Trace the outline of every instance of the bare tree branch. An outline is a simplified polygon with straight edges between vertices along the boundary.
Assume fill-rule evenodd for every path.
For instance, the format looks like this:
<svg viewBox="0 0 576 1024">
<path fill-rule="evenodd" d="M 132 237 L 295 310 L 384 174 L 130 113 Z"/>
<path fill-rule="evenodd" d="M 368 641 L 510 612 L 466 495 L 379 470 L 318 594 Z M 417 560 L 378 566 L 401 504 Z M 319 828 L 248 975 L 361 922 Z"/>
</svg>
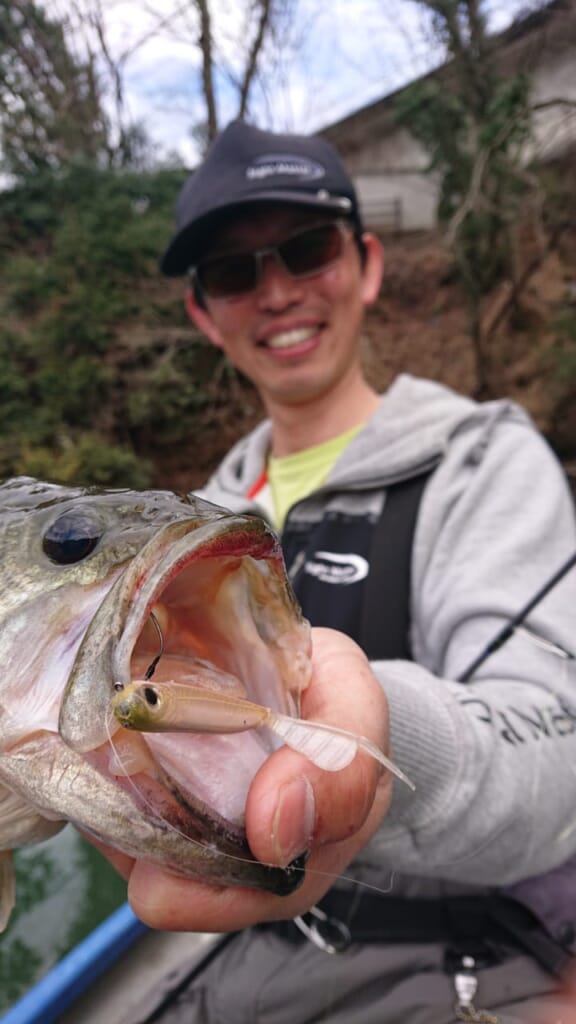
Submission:
<svg viewBox="0 0 576 1024">
<path fill-rule="evenodd" d="M 572 110 L 576 110 L 576 100 L 573 100 L 566 98 L 559 97 L 531 105 L 530 109 L 532 112 L 536 112 L 554 107 L 566 107 Z"/>
<path fill-rule="evenodd" d="M 251 85 L 257 70 L 259 56 L 265 39 L 267 28 L 269 24 L 273 6 L 273 0 L 259 0 L 258 6 L 260 10 L 257 30 L 251 47 L 247 56 L 242 84 L 240 89 L 238 115 L 241 120 L 245 117 Z"/>
<path fill-rule="evenodd" d="M 214 75 L 211 18 L 208 4 L 208 0 L 194 0 L 200 16 L 200 29 L 198 41 L 202 56 L 202 77 L 204 97 L 206 105 L 207 121 L 207 136 L 209 141 L 214 139 L 218 130 L 218 122 L 214 84 Z"/>
</svg>

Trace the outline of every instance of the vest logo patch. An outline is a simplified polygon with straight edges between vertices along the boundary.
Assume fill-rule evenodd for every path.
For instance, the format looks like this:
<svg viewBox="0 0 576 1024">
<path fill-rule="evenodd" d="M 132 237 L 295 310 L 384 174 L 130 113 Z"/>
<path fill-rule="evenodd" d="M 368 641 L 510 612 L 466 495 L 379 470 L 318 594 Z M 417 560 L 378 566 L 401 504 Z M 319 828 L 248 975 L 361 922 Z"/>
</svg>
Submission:
<svg viewBox="0 0 576 1024">
<path fill-rule="evenodd" d="M 304 570 L 307 574 L 315 577 L 324 583 L 346 585 L 362 581 L 369 573 L 369 562 L 361 556 L 352 553 L 342 554 L 323 551 L 317 551 L 311 559 L 305 561 Z"/>
</svg>

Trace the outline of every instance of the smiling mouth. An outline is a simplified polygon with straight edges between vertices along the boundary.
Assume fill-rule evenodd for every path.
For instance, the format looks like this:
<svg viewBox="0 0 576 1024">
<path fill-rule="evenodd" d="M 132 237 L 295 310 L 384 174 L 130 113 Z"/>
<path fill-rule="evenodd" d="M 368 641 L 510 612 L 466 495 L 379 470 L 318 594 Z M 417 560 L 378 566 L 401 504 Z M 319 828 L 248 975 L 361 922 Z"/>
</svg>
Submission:
<svg viewBox="0 0 576 1024">
<path fill-rule="evenodd" d="M 259 343 L 260 347 L 276 351 L 281 350 L 296 348 L 308 342 L 317 335 L 323 328 L 323 324 L 316 324 L 312 326 L 292 329 L 274 334 Z"/>
</svg>

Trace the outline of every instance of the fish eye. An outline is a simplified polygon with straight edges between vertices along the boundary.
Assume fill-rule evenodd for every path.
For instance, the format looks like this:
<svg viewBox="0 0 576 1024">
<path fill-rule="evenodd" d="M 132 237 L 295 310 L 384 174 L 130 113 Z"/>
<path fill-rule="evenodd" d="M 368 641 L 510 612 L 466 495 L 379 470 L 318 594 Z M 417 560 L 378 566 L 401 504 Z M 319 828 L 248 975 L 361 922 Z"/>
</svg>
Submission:
<svg viewBox="0 0 576 1024">
<path fill-rule="evenodd" d="M 86 558 L 95 548 L 103 533 L 102 524 L 88 514 L 75 510 L 65 512 L 48 527 L 42 541 L 43 551 L 52 562 L 61 565 L 69 565 L 77 563 Z"/>
<path fill-rule="evenodd" d="M 146 701 L 150 706 L 154 707 L 159 703 L 159 699 L 157 691 L 151 686 L 146 686 L 144 689 L 144 696 Z"/>
</svg>

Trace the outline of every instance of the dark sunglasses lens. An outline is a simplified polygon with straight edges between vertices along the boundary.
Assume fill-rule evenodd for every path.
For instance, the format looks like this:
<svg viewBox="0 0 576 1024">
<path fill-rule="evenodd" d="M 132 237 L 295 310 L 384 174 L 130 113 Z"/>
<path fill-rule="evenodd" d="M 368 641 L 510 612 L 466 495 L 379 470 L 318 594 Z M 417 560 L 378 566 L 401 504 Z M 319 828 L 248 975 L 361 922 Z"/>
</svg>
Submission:
<svg viewBox="0 0 576 1024">
<path fill-rule="evenodd" d="M 326 224 L 304 231 L 278 246 L 278 250 L 283 262 L 290 273 L 295 276 L 303 276 L 318 271 L 339 259 L 342 253 L 343 241 L 342 232 L 337 224 Z"/>
<path fill-rule="evenodd" d="M 205 294 L 213 298 L 221 298 L 248 293 L 256 287 L 257 281 L 257 265 L 255 256 L 249 252 L 220 258 L 199 265 L 196 272 L 198 280 Z"/>
</svg>

